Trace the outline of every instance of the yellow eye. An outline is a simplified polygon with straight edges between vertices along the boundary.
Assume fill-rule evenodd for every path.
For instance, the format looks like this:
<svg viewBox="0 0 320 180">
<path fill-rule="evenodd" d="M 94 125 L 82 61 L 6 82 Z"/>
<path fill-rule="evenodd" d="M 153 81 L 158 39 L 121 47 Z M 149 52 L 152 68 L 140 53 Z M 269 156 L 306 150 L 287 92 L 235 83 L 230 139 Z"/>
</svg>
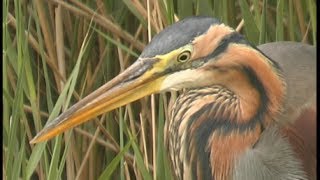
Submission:
<svg viewBox="0 0 320 180">
<path fill-rule="evenodd" d="M 187 51 L 182 52 L 177 58 L 178 61 L 181 62 L 185 62 L 190 59 L 191 55 L 191 52 L 187 50 Z"/>
</svg>

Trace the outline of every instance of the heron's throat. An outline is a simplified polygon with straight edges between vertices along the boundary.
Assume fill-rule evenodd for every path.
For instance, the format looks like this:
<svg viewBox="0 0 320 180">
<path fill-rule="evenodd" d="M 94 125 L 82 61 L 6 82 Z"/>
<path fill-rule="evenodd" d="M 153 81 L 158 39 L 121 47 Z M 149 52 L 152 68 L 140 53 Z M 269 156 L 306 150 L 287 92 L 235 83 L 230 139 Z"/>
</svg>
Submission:
<svg viewBox="0 0 320 180">
<path fill-rule="evenodd" d="M 194 177 L 215 177 L 219 179 L 227 177 L 237 155 L 256 142 L 261 129 L 257 119 L 250 119 L 251 113 L 242 113 L 242 106 L 246 105 L 231 90 L 219 85 L 209 87 L 189 90 L 179 96 L 172 110 L 170 119 L 166 126 L 169 136 L 166 141 L 170 155 L 178 177 L 185 175 L 183 172 L 190 171 Z M 255 100 L 251 103 L 257 103 Z M 221 167 L 222 164 L 226 168 Z"/>
<path fill-rule="evenodd" d="M 273 123 L 273 118 L 280 110 L 285 91 L 285 87 L 280 74 L 280 70 L 275 63 L 253 48 L 246 45 L 229 44 L 228 48 L 216 59 L 210 61 L 198 70 L 211 77 L 211 85 L 187 90 L 179 96 L 174 105 L 168 122 L 166 126 L 169 135 L 165 140 L 174 166 L 176 171 L 175 174 L 182 179 L 186 172 L 191 172 L 190 174 L 196 179 L 199 177 L 212 177 L 215 179 L 230 179 L 233 169 L 238 158 L 247 150 L 254 147 L 265 127 Z"/>
<path fill-rule="evenodd" d="M 252 148 L 258 140 L 265 126 L 267 126 L 272 122 L 272 118 L 279 110 L 281 103 L 284 87 L 275 87 L 283 84 L 281 80 L 268 63 L 263 61 L 257 62 L 255 67 L 243 64 L 234 68 L 234 63 L 224 62 L 221 67 L 230 67 L 221 79 L 221 85 L 214 85 L 209 87 L 187 90 L 179 96 L 175 104 L 172 109 L 170 120 L 166 126 L 169 136 L 166 140 L 169 150 L 171 159 L 174 159 L 174 165 L 177 170 L 176 174 L 183 175 L 185 171 L 191 171 L 192 176 L 197 177 L 214 177 L 214 179 L 229 179 L 233 168 L 237 160 L 247 149 Z M 262 69 L 263 74 L 258 74 L 263 66 L 270 69 Z M 214 66 L 213 69 L 217 72 L 222 69 L 216 69 L 220 66 Z M 271 77 L 275 79 L 267 79 Z M 231 60 L 235 57 L 230 57 Z"/>
</svg>

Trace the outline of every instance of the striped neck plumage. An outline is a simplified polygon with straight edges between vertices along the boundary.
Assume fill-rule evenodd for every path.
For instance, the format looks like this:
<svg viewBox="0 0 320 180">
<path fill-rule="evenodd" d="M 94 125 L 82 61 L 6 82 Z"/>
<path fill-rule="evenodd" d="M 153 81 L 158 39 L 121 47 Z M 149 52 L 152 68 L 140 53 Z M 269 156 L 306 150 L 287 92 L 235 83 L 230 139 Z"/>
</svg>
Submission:
<svg viewBox="0 0 320 180">
<path fill-rule="evenodd" d="M 221 76 L 219 83 L 213 86 L 187 90 L 177 100 L 172 111 L 168 129 L 173 134 L 178 131 L 179 137 L 175 137 L 168 141 L 176 141 L 184 155 L 188 165 L 194 177 L 213 177 L 216 179 L 226 179 L 230 178 L 233 167 L 238 157 L 248 148 L 252 148 L 259 138 L 264 128 L 273 122 L 273 118 L 279 112 L 284 94 L 285 87 L 280 74 L 280 70 L 276 64 L 257 50 L 247 45 L 241 44 L 229 44 L 225 51 L 220 54 L 220 59 L 211 64 L 207 64 L 204 69 L 208 71 L 212 71 L 215 77 Z"/>
</svg>

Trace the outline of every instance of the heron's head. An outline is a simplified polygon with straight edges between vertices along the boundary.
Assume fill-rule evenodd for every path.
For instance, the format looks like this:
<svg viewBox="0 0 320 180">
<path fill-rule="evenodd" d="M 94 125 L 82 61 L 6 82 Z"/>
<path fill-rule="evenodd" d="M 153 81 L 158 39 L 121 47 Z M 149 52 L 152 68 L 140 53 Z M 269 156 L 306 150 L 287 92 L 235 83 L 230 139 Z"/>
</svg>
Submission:
<svg viewBox="0 0 320 180">
<path fill-rule="evenodd" d="M 49 139 L 62 132 L 73 127 L 89 120 L 103 113 L 107 112 L 141 98 L 150 94 L 172 90 L 179 90 L 183 88 L 198 88 L 217 84 L 229 86 L 231 89 L 244 84 L 242 82 L 253 81 L 247 77 L 251 74 L 264 73 L 268 75 L 263 67 L 266 66 L 274 67 L 273 63 L 251 46 L 244 40 L 243 36 L 238 33 L 233 29 L 210 17 L 192 17 L 180 21 L 168 27 L 154 37 L 150 43 L 145 48 L 137 60 L 130 67 L 113 79 L 74 105 L 51 122 L 48 122 L 44 129 L 30 142 L 35 143 Z M 243 74 L 244 71 L 248 71 L 248 74 Z M 258 63 L 256 59 L 262 59 Z M 254 71 L 249 67 L 255 67 Z"/>
</svg>

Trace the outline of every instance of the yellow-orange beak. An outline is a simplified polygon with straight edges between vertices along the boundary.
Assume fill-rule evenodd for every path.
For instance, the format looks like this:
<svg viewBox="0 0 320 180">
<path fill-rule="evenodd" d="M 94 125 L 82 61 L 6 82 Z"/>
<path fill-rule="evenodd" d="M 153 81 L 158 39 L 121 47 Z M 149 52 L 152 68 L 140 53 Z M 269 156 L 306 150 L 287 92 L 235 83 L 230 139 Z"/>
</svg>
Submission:
<svg viewBox="0 0 320 180">
<path fill-rule="evenodd" d="M 32 143 L 38 143 L 49 139 L 69 129 L 87 121 L 103 113 L 110 111 L 114 109 L 151 94 L 159 91 L 161 83 L 165 77 L 165 75 L 158 71 L 160 67 L 156 68 L 153 66 L 159 62 L 159 58 L 147 58 L 143 59 L 139 59 L 132 65 L 122 73 L 74 105 L 55 119 L 47 123 L 45 127 L 29 142 Z"/>
</svg>

